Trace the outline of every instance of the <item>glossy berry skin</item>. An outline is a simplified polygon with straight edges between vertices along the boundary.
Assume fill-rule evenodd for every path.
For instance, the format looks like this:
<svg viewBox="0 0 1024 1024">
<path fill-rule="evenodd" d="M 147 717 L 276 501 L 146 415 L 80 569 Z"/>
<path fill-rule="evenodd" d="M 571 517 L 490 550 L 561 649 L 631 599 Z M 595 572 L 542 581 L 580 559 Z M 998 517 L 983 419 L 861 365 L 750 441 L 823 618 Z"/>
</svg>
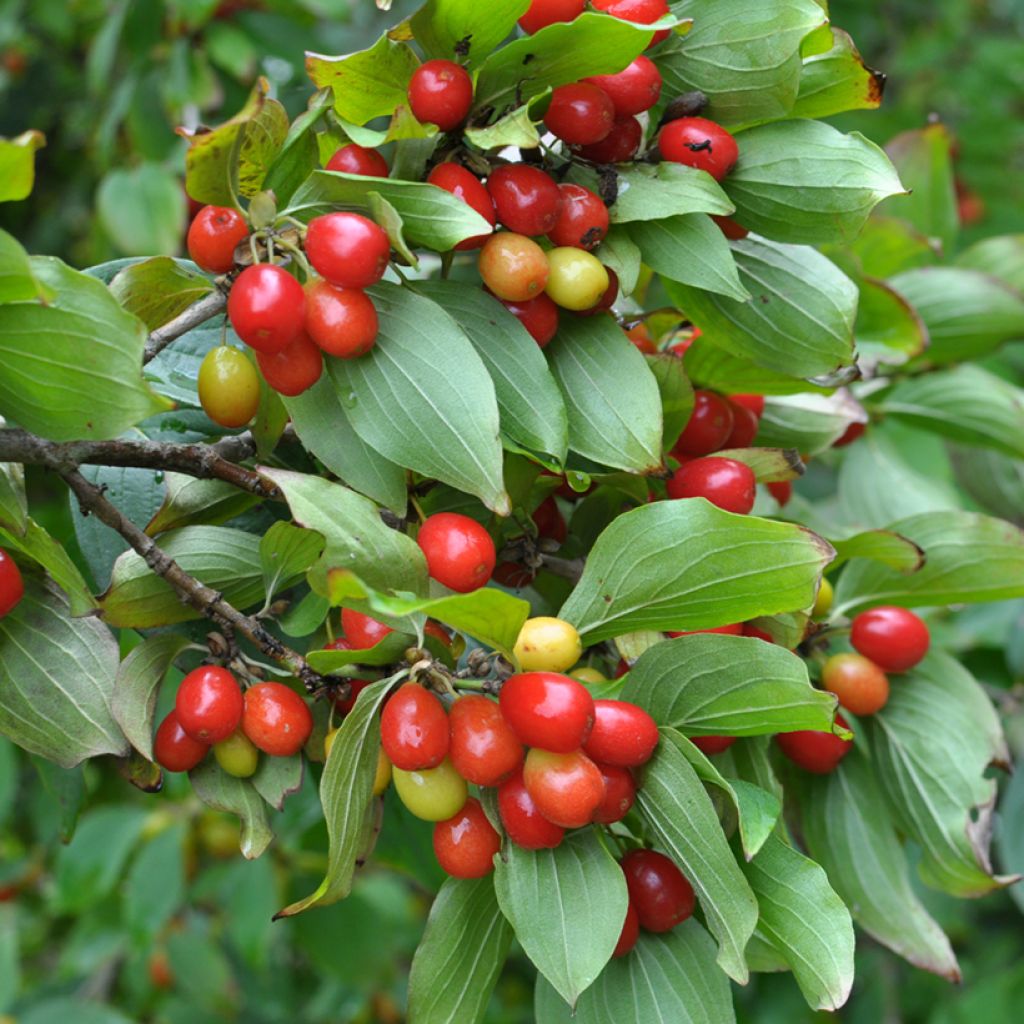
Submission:
<svg viewBox="0 0 1024 1024">
<path fill-rule="evenodd" d="M 748 408 L 728 400 L 733 414 L 733 427 L 723 447 L 728 449 L 750 447 L 756 437 L 759 427 L 758 417 Z"/>
<path fill-rule="evenodd" d="M 445 646 L 451 649 L 452 645 L 452 637 L 445 627 L 435 621 L 429 620 L 424 624 L 424 632 L 425 636 L 431 636 Z"/>
<path fill-rule="evenodd" d="M 190 258 L 202 269 L 211 273 L 222 274 L 234 269 L 234 249 L 248 236 L 249 230 L 247 223 L 239 212 L 231 208 L 212 206 L 203 207 L 193 219 L 188 230 L 186 242 Z"/>
<path fill-rule="evenodd" d="M 557 332 L 559 321 L 558 306 L 543 291 L 534 298 L 522 301 L 498 299 L 506 309 L 516 317 L 539 346 L 543 348 L 550 342 Z"/>
<path fill-rule="evenodd" d="M 20 571 L 17 565 L 6 551 L 0 548 L 0 619 L 9 614 L 20 602 L 24 594 L 24 582 Z"/>
<path fill-rule="evenodd" d="M 625 701 L 604 699 L 594 701 L 594 724 L 589 737 L 583 745 L 584 752 L 593 759 L 603 764 L 624 767 L 638 766 L 649 760 L 659 740 L 657 725 L 648 713 L 638 706 Z"/>
<path fill-rule="evenodd" d="M 198 397 L 205 413 L 214 423 L 227 428 L 241 427 L 250 421 L 255 414 L 259 404 L 260 384 L 256 368 L 241 350 L 230 346 L 222 345 L 209 350 L 201 363 L 198 378 Z"/>
<path fill-rule="evenodd" d="M 851 444 L 860 438 L 865 433 L 867 424 L 861 422 L 855 422 L 850 424 L 843 434 L 832 444 L 832 448 L 840 448 Z"/>
<path fill-rule="evenodd" d="M 527 755 L 523 772 L 524 784 L 539 812 L 550 821 L 565 828 L 579 828 L 591 822 L 604 796 L 605 786 L 600 770 L 582 751 L 558 754 L 533 747 Z"/>
<path fill-rule="evenodd" d="M 372 300 L 360 289 L 336 286 L 323 278 L 313 280 L 306 285 L 306 298 L 304 323 L 307 334 L 323 352 L 343 359 L 355 358 L 368 352 L 374 345 L 379 327 L 377 312 Z"/>
<path fill-rule="evenodd" d="M 305 294 L 299 282 L 283 268 L 268 264 L 257 264 L 244 269 L 232 285 L 227 304 L 228 317 L 239 338 L 258 352 L 270 354 L 280 351 L 297 339 L 301 333 Z"/>
<path fill-rule="evenodd" d="M 738 737 L 732 736 L 711 735 L 709 736 L 700 736 L 690 737 L 692 743 L 707 756 L 714 756 L 723 752 L 733 745 Z"/>
<path fill-rule="evenodd" d="M 792 481 L 773 481 L 765 484 L 766 488 L 782 509 L 785 507 L 791 499 L 792 495 Z"/>
<path fill-rule="evenodd" d="M 329 282 L 345 288 L 362 289 L 377 283 L 384 274 L 390 255 L 390 244 L 386 233 L 373 221 L 359 214 L 348 212 L 333 212 L 315 218 L 309 222 L 305 242 L 306 253 L 312 267 Z"/>
<path fill-rule="evenodd" d="M 518 846 L 531 850 L 556 848 L 564 837 L 564 828 L 549 821 L 540 812 L 526 788 L 520 771 L 498 787 L 498 808 L 502 823 L 510 839 Z"/>
<path fill-rule="evenodd" d="M 662 87 L 662 76 L 652 61 L 644 55 L 640 55 L 619 73 L 589 77 L 583 80 L 598 87 L 608 95 L 612 102 L 616 115 L 636 115 L 653 107 L 659 99 Z"/>
<path fill-rule="evenodd" d="M 571 22 L 583 12 L 586 0 L 531 0 L 530 6 L 524 15 L 518 21 L 519 26 L 528 34 L 532 34 L 549 25 L 560 22 Z"/>
<path fill-rule="evenodd" d="M 349 143 L 340 147 L 331 157 L 326 166 L 326 170 L 357 175 L 386 178 L 389 173 L 389 168 L 384 158 L 377 150 L 361 146 L 355 143 Z"/>
<path fill-rule="evenodd" d="M 581 249 L 567 246 L 553 248 L 547 254 L 549 273 L 545 288 L 547 293 L 558 306 L 575 311 L 589 310 L 601 300 L 608 288 L 610 281 L 607 271 L 595 256 Z"/>
<path fill-rule="evenodd" d="M 468 792 L 466 782 L 457 772 L 447 757 L 436 767 L 419 771 L 406 771 L 394 766 L 392 774 L 395 789 L 406 808 L 417 817 L 427 821 L 444 821 L 456 815 L 466 803 Z"/>
<path fill-rule="evenodd" d="M 643 129 L 639 121 L 633 115 L 622 115 L 616 117 L 607 136 L 599 142 L 584 146 L 574 147 L 574 152 L 580 157 L 593 163 L 606 164 L 626 162 L 633 159 L 640 147 L 643 135 Z"/>
<path fill-rule="evenodd" d="M 639 938 L 639 918 L 633 905 L 630 901 L 627 906 L 627 912 L 621 933 L 612 955 L 615 958 L 620 958 L 631 952 Z"/>
<path fill-rule="evenodd" d="M 482 786 L 498 786 L 519 769 L 524 757 L 523 745 L 505 721 L 497 703 L 481 695 L 467 695 L 453 703 L 449 716 L 450 730 L 449 756 L 455 769 L 468 782 Z"/>
<path fill-rule="evenodd" d="M 221 768 L 228 774 L 237 778 L 249 778 L 258 770 L 259 753 L 256 747 L 244 734 L 241 730 L 236 730 L 232 735 L 213 745 L 214 755 Z"/>
<path fill-rule="evenodd" d="M 749 623 L 744 623 L 742 635 L 759 639 L 765 642 L 774 644 L 775 641 L 771 634 Z"/>
<path fill-rule="evenodd" d="M 597 763 L 598 768 L 602 776 L 605 787 L 604 796 L 593 816 L 593 822 L 600 824 L 611 824 L 621 820 L 633 806 L 636 794 L 636 784 L 630 771 L 625 767 Z"/>
<path fill-rule="evenodd" d="M 553 496 L 549 495 L 534 511 L 531 516 L 531 520 L 535 523 L 539 537 L 551 539 L 560 544 L 566 540 L 568 527 Z"/>
<path fill-rule="evenodd" d="M 756 480 L 750 468 L 744 464 L 732 459 L 712 456 L 693 460 L 682 465 L 669 480 L 666 487 L 669 497 L 674 499 L 702 497 L 723 510 L 739 514 L 748 514 L 754 505 L 756 488 Z"/>
<path fill-rule="evenodd" d="M 702 634 L 716 634 L 738 636 L 743 635 L 744 628 L 742 623 L 738 624 L 731 624 L 699 630 L 681 631 L 667 631 L 667 635 L 671 638 L 675 638 L 683 636 Z"/>
<path fill-rule="evenodd" d="M 323 358 L 321 349 L 303 332 L 290 344 L 280 351 L 269 355 L 257 352 L 256 357 L 260 372 L 268 385 L 278 393 L 290 397 L 295 397 L 316 384 L 323 372 Z"/>
<path fill-rule="evenodd" d="M 429 576 L 458 593 L 467 593 L 485 585 L 490 578 L 496 562 L 496 552 L 493 540 L 481 524 L 468 517 L 457 513 L 442 512 L 428 517 L 419 530 L 417 541 L 426 558 Z"/>
<path fill-rule="evenodd" d="M 640 24 L 650 24 L 669 13 L 667 0 L 592 0 L 592 5 L 596 10 L 603 11 L 619 19 Z M 656 32 L 648 48 L 654 46 L 668 36 L 668 29 Z"/>
<path fill-rule="evenodd" d="M 427 182 L 443 189 L 461 200 L 486 219 L 493 229 L 497 222 L 494 204 L 487 190 L 481 181 L 467 169 L 457 164 L 447 162 L 435 166 L 428 175 Z M 457 251 L 463 251 L 480 248 L 490 235 L 484 234 L 466 239 L 454 246 Z"/>
<path fill-rule="evenodd" d="M 381 736 L 383 749 L 394 766 L 404 771 L 416 771 L 437 767 L 447 756 L 449 748 L 449 727 L 448 716 L 442 703 L 435 695 L 416 683 L 405 683 L 390 698 L 385 705 L 381 717 Z"/>
<path fill-rule="evenodd" d="M 582 654 L 582 647 L 578 631 L 569 623 L 556 617 L 540 616 L 525 620 L 512 650 L 522 672 L 564 672 L 578 662 Z"/>
<path fill-rule="evenodd" d="M 450 131 L 462 124 L 469 112 L 473 98 L 473 87 L 471 78 L 465 69 L 451 61 L 440 59 L 426 61 L 412 74 L 407 91 L 410 108 L 415 117 L 421 122 L 436 124 L 442 131 Z"/>
<path fill-rule="evenodd" d="M 263 682 L 250 687 L 246 692 L 242 727 L 245 734 L 259 749 L 272 756 L 283 757 L 292 756 L 301 750 L 312 732 L 313 720 L 309 707 L 301 696 L 284 684 L 275 682 Z"/>
<path fill-rule="evenodd" d="M 181 726 L 173 709 L 162 721 L 155 734 L 153 747 L 155 760 L 165 770 L 173 772 L 182 772 L 190 770 L 200 763 L 208 751 L 209 745 L 191 738 Z"/>
<path fill-rule="evenodd" d="M 548 279 L 549 271 L 547 255 L 536 242 L 526 236 L 507 232 L 501 232 L 491 237 L 482 247 L 478 262 L 478 270 L 487 288 L 502 301 L 522 302 L 536 298 L 542 294 Z"/>
<path fill-rule="evenodd" d="M 609 227 L 609 211 L 603 200 L 588 188 L 571 183 L 558 185 L 562 198 L 562 203 L 555 226 L 548 234 L 549 239 L 555 246 L 570 246 L 590 251 L 597 247 L 607 234 Z"/>
<path fill-rule="evenodd" d="M 729 401 L 735 406 L 741 406 L 749 410 L 759 419 L 763 414 L 765 407 L 765 396 L 757 394 L 734 394 L 728 396 Z"/>
<path fill-rule="evenodd" d="M 724 178 L 734 167 L 738 158 L 738 149 L 735 140 L 731 134 L 715 122 L 703 118 L 694 117 L 678 119 L 667 123 L 661 130 L 658 137 L 658 146 L 663 159 L 706 171 L 717 180 Z"/>
<path fill-rule="evenodd" d="M 903 672 L 917 665 L 925 657 L 930 645 L 930 634 L 924 622 L 910 610 L 893 606 L 881 606 L 860 613 L 854 617 L 851 630 L 851 643 L 858 652 L 873 661 L 886 672 Z"/>
<path fill-rule="evenodd" d="M 374 647 L 385 637 L 394 632 L 393 628 L 369 616 L 354 609 L 343 608 L 340 616 L 341 628 L 352 649 L 361 650 Z"/>
<path fill-rule="evenodd" d="M 577 750 L 589 736 L 594 722 L 594 701 L 585 687 L 570 677 L 549 671 L 520 672 L 508 678 L 503 685 L 499 697 L 501 712 L 514 732 L 525 745 L 557 753 L 567 753 Z"/>
<path fill-rule="evenodd" d="M 648 931 L 659 933 L 667 932 L 692 915 L 696 903 L 692 886 L 672 860 L 662 854 L 649 849 L 632 850 L 624 856 L 620 863 L 624 873 L 631 903 L 636 909 L 641 927 Z"/>
<path fill-rule="evenodd" d="M 859 716 L 875 715 L 887 703 L 890 691 L 888 679 L 882 669 L 872 661 L 862 655 L 853 653 L 840 653 L 832 656 L 822 665 L 821 680 L 822 688 L 836 695 L 842 707 Z"/>
<path fill-rule="evenodd" d="M 488 819 L 479 801 L 469 797 L 460 811 L 452 817 L 436 824 L 433 833 L 433 848 L 439 864 L 447 874 L 456 878 L 471 879 L 484 877 L 494 869 L 493 858 L 501 848 L 501 838 Z"/>
<path fill-rule="evenodd" d="M 334 705 L 336 710 L 343 715 L 350 713 L 354 708 L 360 693 L 366 688 L 372 684 L 373 680 L 351 679 L 349 682 L 349 696 L 343 699 L 339 698 L 335 699 Z M 332 645 L 328 645 L 326 649 L 332 649 Z"/>
<path fill-rule="evenodd" d="M 853 740 L 844 740 L 830 732 L 802 730 L 793 732 L 781 733 L 776 736 L 776 742 L 785 756 L 803 769 L 814 774 L 830 774 L 853 746 Z M 848 728 L 842 716 L 837 714 L 835 720 L 837 725 Z"/>
<path fill-rule="evenodd" d="M 601 671 L 591 666 L 584 665 L 572 670 L 569 674 L 571 677 L 583 683 L 589 683 L 593 684 L 607 682 L 607 677 Z"/>
<path fill-rule="evenodd" d="M 734 423 L 734 409 L 727 399 L 713 392 L 698 389 L 694 394 L 694 408 L 686 425 L 672 451 L 676 455 L 699 456 L 707 455 L 724 447 L 733 429 Z"/>
<path fill-rule="evenodd" d="M 619 281 L 615 271 L 608 267 L 604 267 L 609 281 L 608 287 L 605 292 L 595 305 L 585 310 L 578 311 L 579 315 L 586 316 L 591 316 L 610 310 L 619 294 Z"/>
<path fill-rule="evenodd" d="M 215 666 L 202 666 L 186 674 L 180 686 L 175 701 L 175 711 L 179 724 L 193 739 L 206 744 L 216 743 L 227 738 L 237 729 L 243 713 L 243 694 L 235 677 L 226 669 Z"/>
<path fill-rule="evenodd" d="M 556 137 L 569 144 L 585 145 L 600 142 L 609 134 L 614 123 L 615 109 L 610 96 L 597 86 L 586 82 L 577 82 L 558 87 L 553 91 L 549 107 L 544 117 L 545 126 Z"/>
<path fill-rule="evenodd" d="M 715 222 L 727 239 L 732 240 L 741 240 L 745 238 L 749 235 L 749 230 L 741 225 L 730 217 L 718 215 L 712 215 L 712 220 Z"/>
<path fill-rule="evenodd" d="M 524 164 L 508 164 L 496 168 L 487 179 L 486 188 L 494 204 L 498 221 L 510 231 L 529 236 L 545 235 L 552 230 L 557 222 L 562 202 L 562 194 L 553 178 L 540 168 Z"/>
</svg>

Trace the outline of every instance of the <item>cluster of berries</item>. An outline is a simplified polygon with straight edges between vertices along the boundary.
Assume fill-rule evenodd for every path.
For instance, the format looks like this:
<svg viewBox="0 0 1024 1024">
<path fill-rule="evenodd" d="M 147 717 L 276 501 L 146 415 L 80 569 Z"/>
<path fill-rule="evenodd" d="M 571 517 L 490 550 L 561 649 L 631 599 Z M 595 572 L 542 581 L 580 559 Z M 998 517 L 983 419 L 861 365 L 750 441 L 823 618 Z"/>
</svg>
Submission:
<svg viewBox="0 0 1024 1024">
<path fill-rule="evenodd" d="M 11 612 L 20 602 L 24 594 L 24 582 L 20 571 L 17 565 L 6 551 L 0 548 L 0 619 Z"/>
</svg>

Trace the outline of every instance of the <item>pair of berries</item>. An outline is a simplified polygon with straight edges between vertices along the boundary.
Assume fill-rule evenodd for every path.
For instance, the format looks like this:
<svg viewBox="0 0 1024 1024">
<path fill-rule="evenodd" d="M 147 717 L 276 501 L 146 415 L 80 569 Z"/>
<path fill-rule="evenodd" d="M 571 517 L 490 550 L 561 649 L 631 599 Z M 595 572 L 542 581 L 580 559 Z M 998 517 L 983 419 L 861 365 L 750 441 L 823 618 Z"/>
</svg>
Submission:
<svg viewBox="0 0 1024 1024">
<path fill-rule="evenodd" d="M 187 674 L 179 687 L 174 708 L 159 726 L 154 739 L 154 751 L 157 762 L 168 771 L 188 771 L 195 767 L 213 746 L 215 757 L 225 771 L 237 777 L 248 777 L 256 771 L 259 750 L 273 756 L 292 756 L 302 749 L 312 730 L 312 716 L 304 700 L 293 690 L 281 683 L 265 682 L 250 687 L 243 693 L 235 677 L 226 669 L 214 666 L 203 666 Z"/>
<path fill-rule="evenodd" d="M 532 0 L 529 7 L 517 24 L 528 34 L 532 34 L 552 24 L 560 22 L 571 22 L 584 11 L 586 0 Z M 592 9 L 620 19 L 638 24 L 652 24 L 670 13 L 667 0 L 591 0 Z M 667 37 L 668 29 L 655 32 L 649 47 L 657 44 Z"/>
<path fill-rule="evenodd" d="M 625 876 L 629 899 L 626 916 L 618 942 L 613 953 L 614 958 L 625 956 L 637 943 L 640 927 L 655 934 L 668 932 L 691 916 L 695 906 L 695 894 L 690 883 L 671 859 L 651 849 L 637 849 L 626 854 L 619 863 Z"/>
<path fill-rule="evenodd" d="M 0 618 L 6 617 L 20 602 L 24 594 L 24 582 L 20 571 L 17 565 L 6 551 L 0 548 Z"/>
</svg>

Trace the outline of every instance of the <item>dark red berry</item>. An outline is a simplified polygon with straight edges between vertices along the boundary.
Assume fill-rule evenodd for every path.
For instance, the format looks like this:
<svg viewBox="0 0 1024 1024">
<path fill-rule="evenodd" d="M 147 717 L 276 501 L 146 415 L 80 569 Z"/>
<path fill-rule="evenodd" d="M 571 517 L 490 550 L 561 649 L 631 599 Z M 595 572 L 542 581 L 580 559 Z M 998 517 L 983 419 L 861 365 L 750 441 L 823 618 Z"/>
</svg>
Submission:
<svg viewBox="0 0 1024 1024">
<path fill-rule="evenodd" d="M 20 602 L 24 593 L 24 585 L 22 576 L 17 565 L 6 551 L 0 548 L 0 619 L 10 613 Z"/>
<path fill-rule="evenodd" d="M 636 115 L 649 109 L 656 104 L 660 96 L 662 85 L 662 76 L 652 61 L 644 55 L 639 55 L 626 68 L 615 74 L 593 76 L 583 80 L 599 87 L 608 95 L 612 102 L 617 115 Z"/>
<path fill-rule="evenodd" d="M 306 254 L 313 268 L 328 281 L 345 288 L 362 289 L 377 283 L 384 274 L 390 255 L 390 245 L 387 235 L 376 223 L 364 216 L 350 212 L 334 212 L 313 218 L 308 225 L 305 243 Z"/>
<path fill-rule="evenodd" d="M 792 497 L 792 485 L 791 481 L 772 481 L 765 484 L 769 492 L 781 508 L 786 506 Z"/>
<path fill-rule="evenodd" d="M 908 609 L 892 606 L 880 606 L 858 614 L 853 618 L 850 639 L 853 646 L 858 652 L 877 664 L 884 671 L 897 673 L 906 671 L 917 665 L 927 653 L 930 645 L 930 634 L 926 625 L 918 616 Z"/>
<path fill-rule="evenodd" d="M 502 823 L 510 839 L 520 847 L 533 850 L 555 848 L 561 843 L 565 829 L 542 816 L 526 789 L 521 772 L 517 773 L 498 788 L 498 808 Z"/>
<path fill-rule="evenodd" d="M 756 394 L 734 394 L 728 396 L 729 401 L 734 405 L 739 405 L 744 407 L 751 411 L 759 420 L 763 414 L 765 406 L 765 399 L 764 395 Z"/>
<path fill-rule="evenodd" d="M 568 144 L 585 145 L 598 143 L 608 135 L 614 123 L 615 109 L 610 97 L 598 86 L 585 82 L 578 82 L 558 87 L 553 91 L 549 107 L 544 117 L 544 124 L 552 134 Z"/>
<path fill-rule="evenodd" d="M 627 162 L 633 159 L 640 147 L 643 135 L 643 129 L 636 117 L 629 115 L 618 115 L 615 119 L 607 136 L 599 142 L 592 144 L 573 148 L 577 156 L 594 163 L 606 164 Z"/>
<path fill-rule="evenodd" d="M 387 177 L 389 173 L 389 168 L 384 158 L 377 150 L 364 147 L 354 143 L 349 143 L 340 147 L 331 157 L 326 166 L 326 170 L 364 176 L 379 177 Z"/>
<path fill-rule="evenodd" d="M 343 608 L 340 616 L 341 626 L 347 640 L 353 649 L 368 649 L 374 647 L 386 636 L 394 632 L 393 628 L 369 616 L 354 609 Z"/>
<path fill-rule="evenodd" d="M 604 796 L 593 817 L 593 822 L 601 824 L 611 824 L 621 820 L 633 806 L 636 794 L 636 784 L 629 769 L 621 766 L 597 763 L 597 766 L 602 776 L 605 786 Z"/>
<path fill-rule="evenodd" d="M 607 234 L 609 227 L 609 215 L 608 208 L 600 197 L 585 187 L 570 183 L 558 185 L 562 198 L 562 202 L 556 223 L 547 236 L 555 246 L 571 246 L 587 250 L 595 249 Z"/>
<path fill-rule="evenodd" d="M 692 743 L 707 756 L 713 756 L 723 752 L 733 745 L 737 737 L 731 736 L 709 735 L 711 736 L 700 736 L 690 737 Z"/>
<path fill-rule="evenodd" d="M 188 735 L 203 744 L 212 744 L 227 738 L 237 729 L 243 715 L 243 694 L 235 677 L 226 669 L 215 666 L 203 666 L 188 673 L 182 681 L 176 697 L 175 708 L 177 720 Z"/>
<path fill-rule="evenodd" d="M 700 634 L 717 634 L 738 636 L 743 635 L 743 624 L 729 624 L 723 626 L 691 631 L 667 631 L 667 635 L 671 638 Z"/>
<path fill-rule="evenodd" d="M 733 407 L 727 399 L 713 392 L 698 389 L 694 394 L 694 407 L 686 426 L 677 441 L 672 451 L 674 455 L 700 456 L 707 455 L 722 448 L 726 444 L 734 424 L 734 414 Z"/>
<path fill-rule="evenodd" d="M 760 426 L 758 418 L 750 409 L 745 406 L 727 399 L 733 413 L 733 427 L 723 446 L 728 449 L 751 447 Z"/>
<path fill-rule="evenodd" d="M 860 438 L 865 433 L 867 424 L 862 422 L 855 422 L 850 424 L 843 434 L 831 446 L 837 448 L 845 447 Z"/>
<path fill-rule="evenodd" d="M 596 304 L 588 309 L 577 311 L 577 315 L 584 316 L 596 315 L 610 310 L 619 294 L 619 279 L 614 270 L 606 266 L 605 270 L 609 281 L 608 288 Z"/>
<path fill-rule="evenodd" d="M 448 162 L 437 165 L 428 173 L 427 182 L 443 189 L 460 199 L 485 218 L 493 228 L 497 222 L 494 204 L 486 188 L 480 180 L 468 170 L 460 165 Z M 463 251 L 480 248 L 490 235 L 484 234 L 466 239 L 456 245 L 456 250 Z"/>
<path fill-rule="evenodd" d="M 756 480 L 750 468 L 744 464 L 732 459 L 712 456 L 693 460 L 682 465 L 668 481 L 666 487 L 669 497 L 674 499 L 703 497 L 723 510 L 740 514 L 748 514 L 753 506 L 756 494 Z"/>
<path fill-rule="evenodd" d="M 461 593 L 466 593 L 485 585 L 490 578 L 496 562 L 496 550 L 492 539 L 483 526 L 467 516 L 445 512 L 429 516 L 420 528 L 416 541 L 425 555 L 430 576 L 451 589 Z"/>
<path fill-rule="evenodd" d="M 496 168 L 487 179 L 486 188 L 492 199 L 499 222 L 511 231 L 524 235 L 533 236 L 546 234 L 552 230 L 557 222 L 562 202 L 562 195 L 557 184 L 547 173 L 538 168 L 523 164 L 509 164 Z"/>
<path fill-rule="evenodd" d="M 155 761 L 168 771 L 175 772 L 188 771 L 195 767 L 205 756 L 209 749 L 209 745 L 194 739 L 186 733 L 180 724 L 173 709 L 161 723 L 155 735 L 153 747 Z"/>
<path fill-rule="evenodd" d="M 621 934 L 612 955 L 616 958 L 621 958 L 630 952 L 635 946 L 639 936 L 639 918 L 633 904 L 629 901 Z"/>
<path fill-rule="evenodd" d="M 651 932 L 667 932 L 691 916 L 695 905 L 695 896 L 691 885 L 674 862 L 664 855 L 649 849 L 629 851 L 622 859 L 621 866 L 625 875 L 631 903 L 636 909 L 641 927 Z"/>
<path fill-rule="evenodd" d="M 558 307 L 546 293 L 541 293 L 534 298 L 521 301 L 499 299 L 503 306 L 518 319 L 541 348 L 545 347 L 550 342 L 557 332 L 559 321 Z"/>
<path fill-rule="evenodd" d="M 345 715 L 351 712 L 354 708 L 360 693 L 366 688 L 372 684 L 373 680 L 351 679 L 349 682 L 349 693 L 348 697 L 335 699 L 334 705 L 339 714 Z M 326 649 L 342 649 L 329 644 Z M 339 643 L 336 640 L 334 644 Z"/>
<path fill-rule="evenodd" d="M 302 335 L 305 294 L 299 282 L 283 268 L 268 264 L 257 264 L 244 269 L 231 286 L 227 307 L 228 316 L 233 328 L 241 340 L 259 352 L 271 355 L 284 349 Z"/>
<path fill-rule="evenodd" d="M 748 236 L 749 230 L 738 223 L 730 217 L 717 215 L 712 215 L 712 219 L 719 227 L 727 239 L 732 240 L 742 240 Z"/>
<path fill-rule="evenodd" d="M 445 758 L 449 749 L 449 722 L 444 707 L 436 696 L 417 683 L 406 683 L 386 701 L 381 718 L 381 738 L 384 751 L 394 766 L 404 771 L 416 771 L 437 767 Z"/>
<path fill-rule="evenodd" d="M 464 122 L 472 105 L 473 89 L 472 81 L 467 71 L 459 65 L 447 60 L 437 59 L 428 61 L 415 70 L 410 80 L 407 92 L 410 108 L 419 122 L 434 123 L 443 131 L 450 131 Z"/>
<path fill-rule="evenodd" d="M 567 534 L 567 525 L 554 498 L 550 495 L 536 508 L 531 517 L 537 528 L 539 537 L 550 539 L 559 544 L 565 541 Z"/>
</svg>

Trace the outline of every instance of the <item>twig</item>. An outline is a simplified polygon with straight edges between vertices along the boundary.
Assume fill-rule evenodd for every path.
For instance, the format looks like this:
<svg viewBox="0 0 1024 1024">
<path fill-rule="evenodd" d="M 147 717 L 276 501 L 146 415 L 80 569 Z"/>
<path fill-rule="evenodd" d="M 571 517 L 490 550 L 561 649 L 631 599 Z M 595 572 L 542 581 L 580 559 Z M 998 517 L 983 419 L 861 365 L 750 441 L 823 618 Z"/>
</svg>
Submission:
<svg viewBox="0 0 1024 1024">
<path fill-rule="evenodd" d="M 581 578 L 585 565 L 584 559 L 580 558 L 570 560 L 547 554 L 541 554 L 540 558 L 545 569 L 555 575 L 576 583 Z"/>
<path fill-rule="evenodd" d="M 146 344 L 143 357 L 143 364 L 148 363 L 173 341 L 225 310 L 227 301 L 227 295 L 219 288 L 209 293 L 186 309 L 179 315 L 166 324 L 151 332 Z"/>
</svg>

